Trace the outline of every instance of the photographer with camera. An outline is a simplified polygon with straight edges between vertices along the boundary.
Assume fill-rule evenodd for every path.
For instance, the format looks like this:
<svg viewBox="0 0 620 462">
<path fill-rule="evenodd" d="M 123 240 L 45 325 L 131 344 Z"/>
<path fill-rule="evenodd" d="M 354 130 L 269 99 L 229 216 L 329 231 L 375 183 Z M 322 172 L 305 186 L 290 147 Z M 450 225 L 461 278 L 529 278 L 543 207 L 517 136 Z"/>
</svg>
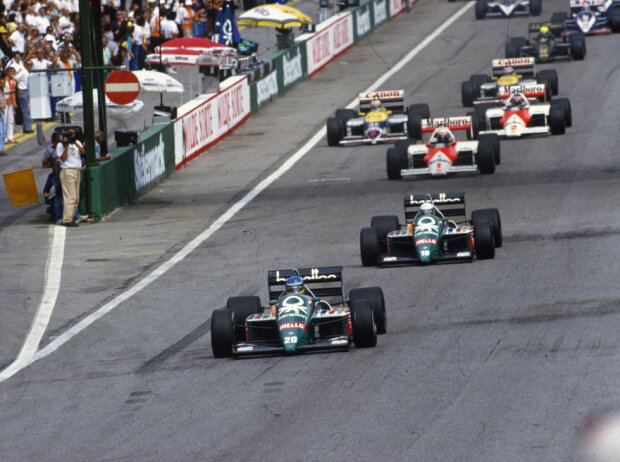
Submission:
<svg viewBox="0 0 620 462">
<path fill-rule="evenodd" d="M 80 191 L 80 177 L 82 162 L 80 149 L 76 143 L 75 131 L 70 130 L 60 134 L 60 142 L 57 146 L 54 156 L 60 161 L 60 180 L 62 189 L 63 203 L 63 208 L 62 225 L 69 227 L 78 227 L 79 225 L 74 218 L 79 205 Z"/>
</svg>

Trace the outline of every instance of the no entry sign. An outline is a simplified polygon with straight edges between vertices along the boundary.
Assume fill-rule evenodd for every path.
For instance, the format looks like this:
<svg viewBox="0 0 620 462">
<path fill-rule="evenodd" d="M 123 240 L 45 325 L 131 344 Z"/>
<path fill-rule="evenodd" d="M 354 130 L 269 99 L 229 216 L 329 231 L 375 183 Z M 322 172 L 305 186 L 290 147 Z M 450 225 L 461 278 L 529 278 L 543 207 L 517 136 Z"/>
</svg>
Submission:
<svg viewBox="0 0 620 462">
<path fill-rule="evenodd" d="M 123 105 L 129 104 L 137 98 L 140 91 L 140 84 L 138 79 L 132 72 L 124 70 L 114 70 L 105 81 L 105 93 L 109 100 L 116 104 Z"/>
</svg>

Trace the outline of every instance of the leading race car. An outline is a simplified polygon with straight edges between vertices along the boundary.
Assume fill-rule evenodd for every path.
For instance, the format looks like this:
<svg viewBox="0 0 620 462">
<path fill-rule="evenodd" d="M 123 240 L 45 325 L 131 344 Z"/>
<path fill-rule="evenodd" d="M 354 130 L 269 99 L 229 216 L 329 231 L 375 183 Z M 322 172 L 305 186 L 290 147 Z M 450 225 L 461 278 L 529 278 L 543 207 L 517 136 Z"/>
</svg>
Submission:
<svg viewBox="0 0 620 462">
<path fill-rule="evenodd" d="M 487 17 L 510 17 L 520 15 L 526 15 L 539 16 L 542 11 L 542 0 L 476 0 L 475 9 L 475 15 L 476 19 L 483 19 Z"/>
<path fill-rule="evenodd" d="M 482 105 L 475 108 L 474 116 L 478 119 L 477 123 L 479 127 L 479 136 L 492 133 L 504 138 L 515 138 L 532 135 L 557 135 L 564 134 L 567 127 L 572 127 L 572 112 L 569 100 L 565 98 L 554 99 L 550 104 L 530 104 L 526 97 L 519 93 L 515 93 L 508 99 L 503 107 L 498 107 Z"/>
<path fill-rule="evenodd" d="M 419 194 L 406 196 L 404 200 L 405 212 L 405 224 L 400 226 L 398 216 L 376 216 L 372 218 L 370 227 L 362 229 L 360 235 L 360 246 L 362 265 L 368 266 L 417 263 L 428 264 L 435 262 L 466 261 L 471 262 L 476 257 L 481 260 L 495 258 L 495 247 L 501 247 L 503 242 L 501 222 L 498 210 L 493 208 L 472 211 L 471 220 L 466 220 L 465 198 L 464 193 L 434 193 L 432 194 Z"/>
<path fill-rule="evenodd" d="M 241 296 L 228 298 L 226 309 L 214 310 L 211 321 L 211 344 L 214 357 L 238 357 L 246 355 L 275 354 L 283 353 L 290 354 L 307 351 L 324 350 L 347 350 L 353 343 L 357 348 L 375 347 L 378 335 L 386 332 L 386 312 L 383 292 L 380 287 L 350 289 L 348 302 L 344 297 L 342 267 L 325 267 L 293 270 L 278 270 L 268 272 L 269 306 L 263 307 L 258 296 Z"/>
<path fill-rule="evenodd" d="M 620 0 L 570 0 L 570 15 L 565 12 L 557 12 L 552 15 L 551 22 L 556 23 L 563 23 L 567 33 L 577 32 L 584 35 L 594 35 L 614 33 L 620 32 Z"/>
<path fill-rule="evenodd" d="M 534 101 L 549 102 L 553 95 L 557 95 L 559 90 L 558 76 L 556 70 L 548 69 L 537 72 L 535 68 L 535 58 L 531 57 L 519 58 L 493 59 L 492 64 L 492 76 L 480 74 L 472 75 L 468 81 L 464 81 L 461 86 L 462 104 L 466 107 L 484 103 L 500 103 L 515 93 L 520 92 L 529 99 Z"/>
<path fill-rule="evenodd" d="M 426 143 L 416 144 L 410 140 L 404 141 L 398 141 L 394 147 L 387 150 L 386 157 L 387 175 L 390 180 L 400 179 L 404 176 L 429 175 L 434 176 L 444 176 L 451 173 L 468 172 L 479 172 L 485 174 L 495 173 L 495 166 L 501 162 L 499 140 L 496 134 L 483 135 L 479 140 L 465 141 L 457 141 L 452 131 L 467 131 L 469 139 L 473 138 L 476 134 L 473 129 L 471 116 L 464 117 L 454 117 L 423 119 L 412 118 L 411 124 L 418 123 L 420 127 L 412 127 L 412 131 L 421 138 L 424 133 L 432 133 Z"/>
<path fill-rule="evenodd" d="M 537 62 L 543 63 L 563 59 L 584 60 L 586 53 L 586 44 L 584 36 L 576 33 L 566 34 L 563 23 L 531 23 L 528 28 L 529 38 L 521 37 L 512 37 L 505 45 L 505 58 L 534 57 Z"/>
<path fill-rule="evenodd" d="M 427 105 L 412 105 L 405 109 L 404 104 L 404 90 L 400 90 L 360 93 L 359 98 L 359 112 L 352 109 L 338 109 L 333 117 L 327 119 L 327 140 L 329 146 L 334 146 L 358 144 L 375 144 L 407 139 L 407 124 L 408 116 L 412 114 L 419 114 L 423 117 L 429 117 Z"/>
</svg>

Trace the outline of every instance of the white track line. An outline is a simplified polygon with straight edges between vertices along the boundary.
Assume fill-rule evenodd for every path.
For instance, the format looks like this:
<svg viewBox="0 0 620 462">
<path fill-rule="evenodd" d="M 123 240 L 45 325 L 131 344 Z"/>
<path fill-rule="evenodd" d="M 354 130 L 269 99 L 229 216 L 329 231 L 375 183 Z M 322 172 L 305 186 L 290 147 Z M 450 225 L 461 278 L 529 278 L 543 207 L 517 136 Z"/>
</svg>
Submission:
<svg viewBox="0 0 620 462">
<path fill-rule="evenodd" d="M 288 171 L 326 136 L 326 130 L 324 126 L 301 148 L 288 159 L 274 172 L 262 181 L 242 198 L 234 204 L 210 226 L 170 259 L 129 289 L 113 299 L 56 338 L 32 357 L 13 367 L 13 364 L 0 373 L 0 382 L 4 381 L 32 363 L 49 355 L 122 303 L 138 293 L 165 274 L 185 258 L 194 250 L 203 243 L 217 231 L 263 191 Z M 412 50 L 391 69 L 367 88 L 364 92 L 374 91 L 395 74 L 399 71 L 468 10 L 473 6 L 474 2 L 468 2 L 430 35 Z M 356 98 L 346 108 L 353 108 L 356 104 Z"/>
<path fill-rule="evenodd" d="M 48 256 L 46 267 L 44 289 L 42 298 L 37 310 L 29 332 L 16 359 L 5 369 L 0 374 L 0 382 L 8 378 L 31 363 L 38 349 L 41 340 L 46 330 L 54 308 L 60 288 L 62 264 L 63 264 L 66 232 L 66 228 L 61 226 L 51 226 L 50 230 L 52 240 L 50 252 Z"/>
</svg>

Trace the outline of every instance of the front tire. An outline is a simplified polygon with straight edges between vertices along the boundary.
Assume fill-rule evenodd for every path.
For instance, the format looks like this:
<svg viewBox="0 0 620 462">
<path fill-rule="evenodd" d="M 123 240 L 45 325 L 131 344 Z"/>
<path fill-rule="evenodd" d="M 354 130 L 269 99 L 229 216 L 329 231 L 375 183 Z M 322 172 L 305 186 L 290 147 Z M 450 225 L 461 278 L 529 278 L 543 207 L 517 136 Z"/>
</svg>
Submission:
<svg viewBox="0 0 620 462">
<path fill-rule="evenodd" d="M 386 155 L 386 163 L 387 175 L 389 180 L 398 180 L 402 178 L 401 170 L 402 166 L 402 151 L 395 147 L 391 148 L 388 148 Z"/>
<path fill-rule="evenodd" d="M 486 15 L 488 8 L 488 0 L 477 0 L 475 6 L 475 18 L 478 20 L 483 20 L 486 16 Z"/>
<path fill-rule="evenodd" d="M 491 223 L 493 231 L 494 243 L 495 247 L 500 248 L 503 244 L 503 240 L 502 227 L 500 215 L 498 209 L 494 208 L 488 208 L 486 209 L 481 209 L 472 211 L 472 223 L 475 222 L 488 221 Z"/>
<path fill-rule="evenodd" d="M 616 6 L 612 7 L 608 10 L 608 17 L 610 25 L 612 32 L 616 33 L 620 32 L 620 7 Z"/>
<path fill-rule="evenodd" d="M 378 265 L 380 252 L 379 241 L 377 234 L 377 230 L 371 227 L 366 227 L 361 230 L 360 235 L 360 252 L 362 265 L 365 267 L 376 266 Z"/>
<path fill-rule="evenodd" d="M 565 116 L 564 111 L 564 105 L 552 104 L 550 108 L 549 119 L 550 130 L 552 135 L 560 135 L 565 134 L 566 128 Z"/>
<path fill-rule="evenodd" d="M 495 171 L 495 150 L 494 145 L 490 142 L 479 142 L 478 149 L 476 157 L 479 170 L 481 174 L 493 174 Z"/>
<path fill-rule="evenodd" d="M 495 246 L 491 221 L 483 220 L 473 222 L 474 230 L 474 239 L 476 255 L 479 260 L 493 259 L 495 255 Z"/>
<path fill-rule="evenodd" d="M 213 311 L 211 319 L 211 343 L 213 355 L 216 358 L 231 357 L 234 341 L 234 314 L 232 311 L 225 309 L 218 309 Z"/>
<path fill-rule="evenodd" d="M 578 34 L 571 34 L 569 38 L 569 42 L 571 46 L 571 57 L 575 60 L 584 60 L 586 53 L 585 38 Z"/>
<path fill-rule="evenodd" d="M 569 99 L 565 98 L 559 98 L 554 101 L 554 104 L 562 106 L 564 110 L 564 114 L 565 122 L 566 127 L 572 127 L 572 110 L 571 105 Z"/>
<path fill-rule="evenodd" d="M 501 151 L 499 137 L 496 133 L 488 133 L 487 134 L 483 134 L 478 137 L 479 142 L 488 142 L 494 145 L 494 159 L 496 165 L 500 165 L 501 161 Z"/>
<path fill-rule="evenodd" d="M 335 117 L 330 117 L 327 121 L 327 138 L 328 146 L 333 147 L 340 146 L 341 134 L 341 124 L 339 119 Z"/>
<path fill-rule="evenodd" d="M 375 347 L 377 342 L 377 331 L 374 319 L 374 314 L 370 303 L 364 299 L 350 300 L 350 312 L 354 343 L 357 348 L 368 348 Z"/>
<path fill-rule="evenodd" d="M 352 289 L 349 293 L 349 300 L 360 299 L 366 299 L 372 308 L 377 330 L 377 334 L 385 334 L 387 330 L 387 320 L 384 295 L 382 289 L 379 287 L 370 287 L 366 288 L 362 288 Z"/>
</svg>

